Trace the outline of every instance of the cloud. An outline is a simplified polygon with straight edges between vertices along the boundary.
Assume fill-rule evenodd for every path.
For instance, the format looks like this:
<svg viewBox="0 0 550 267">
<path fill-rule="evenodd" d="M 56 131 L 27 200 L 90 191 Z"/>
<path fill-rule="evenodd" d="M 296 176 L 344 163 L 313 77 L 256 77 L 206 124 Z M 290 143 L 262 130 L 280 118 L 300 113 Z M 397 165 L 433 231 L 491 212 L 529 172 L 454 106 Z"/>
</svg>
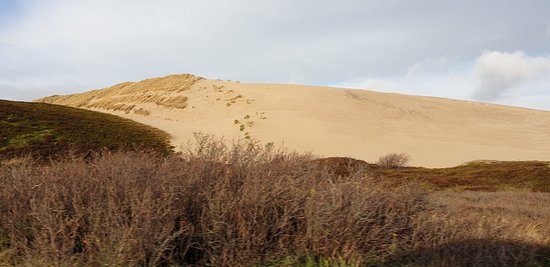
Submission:
<svg viewBox="0 0 550 267">
<path fill-rule="evenodd" d="M 536 87 L 537 83 L 544 83 L 550 80 L 550 57 L 530 57 L 520 51 L 511 53 L 492 51 L 483 54 L 478 58 L 475 64 L 474 71 L 476 82 L 476 86 L 472 95 L 474 99 L 490 101 L 496 100 L 511 92 L 515 89 L 525 87 Z"/>
<path fill-rule="evenodd" d="M 541 0 L 528 3 L 513 0 L 461 1 L 440 1 L 436 0 L 410 1 L 350 0 L 343 4 L 335 1 L 247 0 L 222 1 L 214 0 L 168 0 L 158 1 L 136 0 L 34 0 L 10 1 L 17 2 L 17 10 L 4 17 L 0 16 L 0 82 L 33 91 L 32 96 L 42 96 L 95 89 L 126 81 L 133 81 L 176 73 L 190 73 L 214 79 L 231 79 L 246 82 L 266 82 L 328 85 L 368 79 L 391 82 L 384 87 L 413 94 L 425 94 L 451 97 L 460 96 L 471 87 L 461 88 L 437 84 L 447 79 L 454 81 L 462 75 L 464 65 L 472 64 L 484 50 L 499 51 L 512 51 L 519 49 L 531 54 L 549 52 L 550 40 L 545 33 L 550 22 L 546 10 L 550 10 L 550 2 Z M 20 99 L 29 100 L 28 96 L 0 89 L 0 98 L 26 97 Z"/>
<path fill-rule="evenodd" d="M 450 98 L 455 99 L 484 101 L 499 104 L 538 109 L 550 110 L 550 58 L 542 56 L 538 57 L 530 57 L 522 52 L 509 53 L 497 51 L 483 53 L 470 62 L 458 62 L 454 59 L 449 57 L 427 58 L 414 63 L 399 75 L 380 77 L 373 75 L 368 75 L 333 84 L 331 86 L 346 88 L 366 89 L 370 90 L 418 95 Z"/>
<path fill-rule="evenodd" d="M 367 89 L 369 90 L 417 95 L 440 97 L 468 100 L 470 99 L 470 90 L 473 86 L 473 80 L 471 74 L 472 64 L 458 61 L 454 58 L 446 56 L 440 56 L 442 57 L 426 58 L 412 64 L 406 68 L 398 75 L 379 77 L 372 75 L 351 79 L 347 81 L 332 84 L 332 86 L 346 88 Z"/>
</svg>

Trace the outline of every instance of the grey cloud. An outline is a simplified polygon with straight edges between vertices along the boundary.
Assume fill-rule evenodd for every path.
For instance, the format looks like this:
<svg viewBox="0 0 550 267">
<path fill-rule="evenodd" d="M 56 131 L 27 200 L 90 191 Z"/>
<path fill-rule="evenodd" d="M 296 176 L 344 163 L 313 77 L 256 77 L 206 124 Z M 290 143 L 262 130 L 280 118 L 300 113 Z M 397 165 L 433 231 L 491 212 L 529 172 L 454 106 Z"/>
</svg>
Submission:
<svg viewBox="0 0 550 267">
<path fill-rule="evenodd" d="M 550 40 L 545 33 L 550 22 L 546 11 L 550 9 L 550 1 L 535 0 L 528 3 L 511 0 L 467 1 L 407 0 L 388 1 L 376 0 L 319 1 L 307 0 L 260 0 L 216 1 L 212 0 L 116 1 L 29 0 L 22 3 L 20 16 L 0 23 L 0 60 L 0 81 L 23 85 L 27 83 L 56 85 L 56 89 L 35 87 L 42 95 L 57 94 L 61 88 L 68 90 L 89 89 L 124 81 L 184 72 L 214 78 L 259 82 L 288 82 L 326 85 L 367 77 L 392 77 L 403 75 L 411 66 L 428 58 L 453 58 L 452 65 L 445 65 L 446 70 L 472 62 L 484 51 L 511 51 L 522 50 L 528 53 L 548 51 Z M 69 88 L 65 80 L 81 86 Z M 441 96 L 451 95 L 442 89 Z M 8 95 L 0 90 L 0 97 Z M 433 72 L 442 72 L 434 66 Z"/>
<path fill-rule="evenodd" d="M 522 52 L 506 53 L 493 51 L 484 53 L 477 61 L 474 70 L 477 85 L 473 94 L 474 98 L 480 100 L 497 100 L 514 89 L 520 87 L 533 84 L 540 81 L 550 81 L 550 58 L 544 57 L 529 57 Z"/>
</svg>

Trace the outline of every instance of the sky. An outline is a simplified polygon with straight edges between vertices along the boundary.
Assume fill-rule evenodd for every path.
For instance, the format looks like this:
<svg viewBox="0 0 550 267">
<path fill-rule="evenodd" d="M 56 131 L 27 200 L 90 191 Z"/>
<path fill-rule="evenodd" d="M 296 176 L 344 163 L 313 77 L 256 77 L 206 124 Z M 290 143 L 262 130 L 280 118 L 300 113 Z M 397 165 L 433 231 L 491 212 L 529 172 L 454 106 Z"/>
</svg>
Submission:
<svg viewBox="0 0 550 267">
<path fill-rule="evenodd" d="M 0 99 L 21 100 L 26 101 L 50 95 L 75 93 L 109 86 L 119 83 L 179 73 L 190 73 L 207 78 L 260 83 L 288 83 L 352 88 L 459 99 L 550 110 L 550 0 L 467 0 L 461 1 L 439 0 L 231 0 L 0 0 Z"/>
</svg>

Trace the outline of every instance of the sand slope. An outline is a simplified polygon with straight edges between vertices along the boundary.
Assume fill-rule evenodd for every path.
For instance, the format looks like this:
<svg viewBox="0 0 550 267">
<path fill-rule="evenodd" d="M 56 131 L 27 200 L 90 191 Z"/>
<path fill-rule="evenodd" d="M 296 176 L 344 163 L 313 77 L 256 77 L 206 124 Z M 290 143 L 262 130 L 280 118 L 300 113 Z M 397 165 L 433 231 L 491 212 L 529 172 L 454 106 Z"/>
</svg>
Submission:
<svg viewBox="0 0 550 267">
<path fill-rule="evenodd" d="M 408 152 L 412 158 L 412 165 L 432 167 L 457 165 L 469 161 L 482 159 L 503 160 L 550 160 L 550 112 L 430 97 L 424 97 L 359 90 L 293 85 L 267 84 L 246 84 L 228 81 L 208 80 L 190 75 L 172 75 L 167 77 L 150 79 L 135 83 L 123 83 L 110 88 L 72 95 L 47 97 L 36 101 L 79 107 L 111 113 L 162 129 L 172 135 L 174 146 L 179 147 L 198 131 L 215 134 L 229 139 L 249 136 L 254 139 L 277 143 L 284 142 L 285 146 L 300 151 L 310 151 L 323 156 L 345 156 L 374 161 L 381 155 L 391 152 Z"/>
</svg>

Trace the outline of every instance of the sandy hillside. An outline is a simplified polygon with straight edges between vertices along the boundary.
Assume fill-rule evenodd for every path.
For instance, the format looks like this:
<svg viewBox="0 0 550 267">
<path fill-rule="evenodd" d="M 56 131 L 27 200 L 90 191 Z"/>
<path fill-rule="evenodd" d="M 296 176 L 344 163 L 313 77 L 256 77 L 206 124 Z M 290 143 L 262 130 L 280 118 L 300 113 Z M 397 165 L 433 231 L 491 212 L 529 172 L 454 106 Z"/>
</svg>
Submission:
<svg viewBox="0 0 550 267">
<path fill-rule="evenodd" d="M 227 81 L 209 80 L 190 75 L 172 75 L 161 78 L 155 78 L 133 83 L 122 83 L 109 88 L 71 95 L 47 97 L 36 101 L 79 107 L 111 113 L 162 129 L 172 135 L 174 145 L 179 148 L 197 131 L 216 134 L 227 139 L 247 137 L 267 142 L 284 143 L 286 147 L 300 151 L 310 151 L 322 156 L 348 156 L 373 162 L 381 155 L 391 152 L 408 152 L 412 158 L 412 165 L 432 167 L 457 165 L 469 161 L 483 159 L 506 160 L 550 160 L 550 112 L 438 98 L 413 96 L 369 91 L 293 85 L 267 84 L 247 84 Z"/>
</svg>

